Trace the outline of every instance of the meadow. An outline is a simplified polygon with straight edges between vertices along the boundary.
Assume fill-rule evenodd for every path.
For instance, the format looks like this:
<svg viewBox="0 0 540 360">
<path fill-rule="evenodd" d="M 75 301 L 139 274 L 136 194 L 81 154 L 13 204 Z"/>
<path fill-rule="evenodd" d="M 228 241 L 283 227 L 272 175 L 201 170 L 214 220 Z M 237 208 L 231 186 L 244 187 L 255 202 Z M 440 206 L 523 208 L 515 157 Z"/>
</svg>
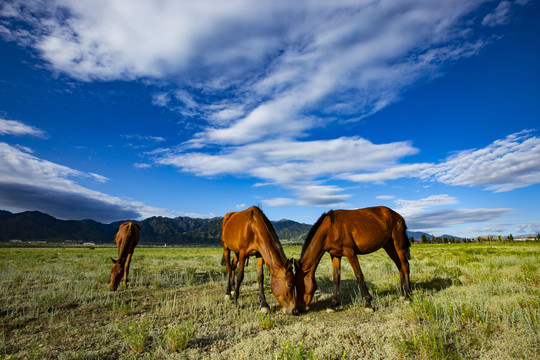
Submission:
<svg viewBox="0 0 540 360">
<path fill-rule="evenodd" d="M 221 248 L 155 248 L 140 246 L 135 250 L 130 275 L 130 287 L 109 292 L 111 256 L 116 256 L 116 248 L 109 246 L 82 247 L 0 247 L 0 359 L 118 359 L 495 359 L 540 359 L 540 242 L 506 242 L 498 243 L 426 245 L 414 245 L 411 250 L 411 275 L 413 298 L 410 302 L 401 298 L 397 269 L 383 250 L 358 258 L 373 297 L 374 313 L 364 312 L 361 294 L 348 261 L 343 259 L 341 288 L 342 306 L 334 313 L 325 312 L 332 298 L 332 274 L 330 256 L 324 255 L 316 274 L 319 286 L 310 312 L 297 316 L 283 315 L 269 288 L 269 277 L 266 269 L 266 293 L 272 312 L 268 315 L 260 314 L 254 258 L 247 268 L 237 308 L 225 299 L 225 270 L 221 263 Z M 284 247 L 288 256 L 299 258 L 300 247 Z"/>
</svg>

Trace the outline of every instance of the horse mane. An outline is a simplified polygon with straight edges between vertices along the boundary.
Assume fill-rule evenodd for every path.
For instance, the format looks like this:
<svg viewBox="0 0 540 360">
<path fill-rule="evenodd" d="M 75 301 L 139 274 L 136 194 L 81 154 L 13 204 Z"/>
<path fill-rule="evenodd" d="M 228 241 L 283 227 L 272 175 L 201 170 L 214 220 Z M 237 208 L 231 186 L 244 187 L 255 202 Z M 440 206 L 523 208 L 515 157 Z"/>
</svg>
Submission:
<svg viewBox="0 0 540 360">
<path fill-rule="evenodd" d="M 327 216 L 329 216 L 331 220 L 332 224 L 334 220 L 333 211 L 331 210 L 328 212 L 326 212 L 322 214 L 316 222 L 311 228 L 306 238 L 302 247 L 300 258 L 300 261 L 302 261 L 304 255 L 311 242 L 312 239 L 324 220 Z"/>
<path fill-rule="evenodd" d="M 282 258 L 286 261 L 287 259 L 286 255 L 280 242 L 276 232 L 271 222 L 260 208 L 256 206 L 252 207 L 257 210 L 257 211 L 261 216 L 265 225 L 267 228 L 272 238 L 273 242 Z"/>
</svg>

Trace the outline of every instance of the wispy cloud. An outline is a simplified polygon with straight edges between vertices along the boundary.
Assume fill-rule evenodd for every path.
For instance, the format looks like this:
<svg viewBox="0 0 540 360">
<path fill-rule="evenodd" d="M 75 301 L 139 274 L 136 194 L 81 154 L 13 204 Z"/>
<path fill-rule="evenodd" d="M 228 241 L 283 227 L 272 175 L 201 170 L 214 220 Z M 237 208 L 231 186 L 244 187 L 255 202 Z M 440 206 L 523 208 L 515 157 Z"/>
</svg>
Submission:
<svg viewBox="0 0 540 360">
<path fill-rule="evenodd" d="M 300 141 L 278 140 L 263 142 L 228 148 L 215 154 L 203 152 L 191 152 L 182 147 L 177 149 L 162 149 L 153 153 L 156 162 L 167 165 L 173 165 L 185 171 L 202 176 L 211 176 L 227 174 L 248 174 L 256 178 L 268 180 L 277 184 L 287 184 L 299 182 L 311 181 L 320 177 L 326 177 L 336 174 L 378 168 L 382 165 L 393 165 L 401 158 L 419 152 L 408 142 L 399 142 L 384 144 L 374 144 L 368 140 L 356 137 L 343 137 L 334 140 L 318 141 Z"/>
<path fill-rule="evenodd" d="M 151 164 L 143 163 L 135 163 L 132 165 L 136 168 L 141 169 L 147 169 L 152 167 L 152 165 Z"/>
<path fill-rule="evenodd" d="M 4 208 L 16 211 L 30 209 L 39 210 L 63 219 L 82 219 L 89 218 L 106 222 L 130 218 L 135 219 L 143 218 L 154 215 L 161 215 L 170 213 L 165 209 L 149 207 L 140 202 L 126 200 L 88 189 L 77 184 L 75 179 L 86 178 L 92 178 L 99 182 L 104 182 L 108 180 L 105 176 L 92 173 L 86 173 L 48 161 L 40 159 L 26 152 L 5 143 L 0 143 L 0 199 Z"/>
<path fill-rule="evenodd" d="M 165 138 L 157 136 L 142 135 L 132 134 L 131 134 L 122 135 L 122 137 L 129 139 L 141 140 L 146 141 L 150 141 L 157 142 L 157 143 L 165 141 Z"/>
<path fill-rule="evenodd" d="M 403 215 L 408 225 L 409 229 L 423 230 L 432 229 L 442 229 L 458 225 L 465 224 L 490 221 L 515 212 L 512 208 L 479 208 L 471 209 L 450 207 L 448 206 L 458 204 L 458 199 L 447 194 L 439 194 L 416 200 L 397 199 L 394 201 L 397 206 L 396 211 Z"/>
<path fill-rule="evenodd" d="M 482 25 L 491 27 L 500 25 L 504 24 L 508 22 L 510 13 L 511 5 L 510 1 L 501 1 L 493 12 L 488 14 L 484 17 L 482 21 Z"/>
<path fill-rule="evenodd" d="M 338 119 L 361 119 L 400 99 L 402 92 L 416 82 L 437 77 L 443 64 L 476 54 L 485 46 L 485 40 L 470 37 L 470 19 L 484 1 L 455 0 L 434 2 L 426 0 L 382 1 L 300 1 L 288 2 L 236 0 L 232 1 L 161 1 L 159 5 L 145 1 L 64 1 L 14 0 L 0 7 L 4 37 L 35 49 L 55 69 L 83 81 L 149 79 L 166 86 L 154 94 L 153 103 L 196 118 L 206 125 L 192 140 L 201 144 L 243 144 L 268 138 L 295 138 L 305 135 L 313 128 Z M 315 112 L 319 116 L 305 116 Z"/>
<path fill-rule="evenodd" d="M 438 165 L 425 169 L 424 174 L 442 183 L 457 186 L 483 186 L 488 190 L 496 192 L 504 192 L 540 183 L 540 137 L 533 136 L 532 131 L 527 130 L 509 135 L 505 138 L 494 142 L 483 148 L 464 151 L 459 152 Z"/>
<path fill-rule="evenodd" d="M 395 199 L 395 196 L 393 195 L 380 195 L 375 197 L 377 198 L 375 199 L 386 200 L 391 200 Z"/>
<path fill-rule="evenodd" d="M 408 215 L 405 218 L 410 229 L 443 229 L 463 224 L 478 223 L 494 220 L 506 215 L 512 214 L 515 210 L 507 208 L 478 208 L 474 209 L 450 209 L 434 210 Z"/>
<path fill-rule="evenodd" d="M 540 222 L 528 222 L 530 223 L 526 223 L 518 225 L 517 230 L 517 234 L 532 234 L 536 235 L 536 234 L 540 233 Z"/>
<path fill-rule="evenodd" d="M 11 135 L 20 136 L 27 135 L 34 136 L 42 138 L 46 138 L 46 132 L 38 128 L 27 125 L 19 121 L 13 120 L 7 120 L 0 117 L 0 135 Z"/>
<path fill-rule="evenodd" d="M 394 166 L 381 166 L 381 170 L 354 174 L 344 174 L 339 177 L 356 182 L 379 182 L 393 180 L 401 178 L 417 178 L 429 181 L 435 181 L 454 186 L 479 186 L 494 192 L 504 192 L 540 183 L 540 137 L 534 136 L 532 130 L 526 130 L 509 135 L 503 139 L 497 140 L 483 148 L 460 151 L 436 164 L 426 163 L 398 164 Z"/>
</svg>

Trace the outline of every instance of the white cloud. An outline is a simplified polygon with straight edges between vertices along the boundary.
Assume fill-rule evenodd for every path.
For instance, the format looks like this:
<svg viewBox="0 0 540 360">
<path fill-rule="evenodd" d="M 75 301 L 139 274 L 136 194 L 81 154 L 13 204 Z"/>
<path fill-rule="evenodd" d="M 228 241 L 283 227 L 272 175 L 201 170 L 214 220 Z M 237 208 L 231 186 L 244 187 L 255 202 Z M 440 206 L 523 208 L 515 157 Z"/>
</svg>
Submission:
<svg viewBox="0 0 540 360">
<path fill-rule="evenodd" d="M 150 216 L 167 214 L 167 210 L 147 206 L 140 202 L 129 201 L 85 188 L 77 184 L 73 179 L 82 178 L 91 178 L 101 182 L 108 181 L 106 177 L 92 173 L 86 173 L 44 160 L 22 151 L 5 143 L 0 143 L 0 204 L 2 208 L 18 211 L 32 209 L 39 210 L 63 219 L 79 219 L 90 218 L 100 221 L 112 221 L 130 218 L 134 220 Z M 74 208 L 73 204 L 78 204 Z"/>
<path fill-rule="evenodd" d="M 165 0 L 158 3 L 141 0 L 93 1 L 41 0 L 16 0 L 1 7 L 4 27 L 1 33 L 5 38 L 36 49 L 52 68 L 82 80 L 130 80 L 140 78 L 155 80 L 154 84 L 167 84 L 153 96 L 153 104 L 169 107 L 187 117 L 198 116 L 208 123 L 193 139 L 200 147 L 209 143 L 238 145 L 269 138 L 297 138 L 307 134 L 312 128 L 337 119 L 358 119 L 374 113 L 400 98 L 402 92 L 416 82 L 436 77 L 442 65 L 460 58 L 475 55 L 485 45 L 481 38 L 471 39 L 467 19 L 475 15 L 483 0 L 459 0 L 434 2 L 430 0 L 336 1 L 299 1 L 287 2 L 238 0 L 228 1 L 187 1 Z M 319 117 L 305 116 L 315 111 Z"/>
<path fill-rule="evenodd" d="M 479 208 L 475 209 L 454 209 L 434 210 L 409 214 L 404 216 L 409 229 L 440 229 L 452 227 L 457 225 L 474 223 L 479 222 L 484 222 L 496 219 L 508 214 L 512 214 L 515 210 L 507 208 L 496 208 L 492 209 L 486 208 Z"/>
<path fill-rule="evenodd" d="M 262 200 L 263 204 L 275 207 L 291 205 L 310 206 L 322 206 L 326 207 L 330 206 L 335 207 L 348 207 L 346 200 L 350 198 L 352 195 L 340 193 L 345 189 L 331 185 L 322 185 L 315 183 L 307 183 L 305 184 L 290 185 L 286 188 L 292 192 L 297 198 L 285 198 L 281 197 Z"/>
<path fill-rule="evenodd" d="M 297 202 L 295 199 L 289 198 L 277 197 L 279 198 L 268 199 L 262 200 L 263 204 L 268 206 L 277 207 L 297 204 Z"/>
<path fill-rule="evenodd" d="M 136 168 L 141 169 L 147 169 L 152 167 L 152 165 L 151 164 L 143 163 L 135 163 L 132 165 Z"/>
<path fill-rule="evenodd" d="M 332 140 L 302 141 L 276 140 L 229 148 L 221 153 L 213 154 L 198 152 L 190 152 L 184 148 L 176 149 L 162 149 L 154 154 L 157 163 L 176 166 L 184 171 L 201 176 L 213 176 L 227 174 L 241 175 L 245 174 L 279 184 L 285 184 L 314 181 L 318 178 L 331 176 L 338 174 L 371 169 L 394 164 L 401 158 L 419 152 L 408 142 L 398 142 L 386 144 L 374 144 L 365 139 L 354 137 L 344 137 Z"/>
<path fill-rule="evenodd" d="M 484 234 L 500 234 L 504 232 L 504 230 L 501 226 L 493 225 L 489 225 L 487 226 L 473 226 L 465 228 L 469 231 L 469 232 L 479 234 L 483 233 Z"/>
<path fill-rule="evenodd" d="M 93 173 L 88 173 L 89 176 L 93 178 L 97 181 L 103 183 L 108 182 L 110 179 L 101 175 Z"/>
<path fill-rule="evenodd" d="M 438 206 L 456 204 L 457 200 L 456 198 L 447 194 L 441 194 L 437 195 L 432 195 L 426 198 L 421 199 L 417 200 L 410 200 L 398 199 L 394 202 L 399 206 L 396 211 L 400 212 L 402 215 L 407 214 L 414 214 L 422 211 L 427 208 L 430 208 Z"/>
<path fill-rule="evenodd" d="M 354 174 L 343 174 L 339 175 L 339 178 L 355 182 L 365 182 L 380 183 L 385 181 L 398 179 L 401 178 L 412 178 L 420 176 L 430 164 L 418 163 L 416 164 L 411 164 L 393 165 L 384 167 L 385 164 L 381 164 L 380 168 L 383 168 L 378 171 L 373 171 Z M 371 171 L 375 169 L 367 169 Z"/>
<path fill-rule="evenodd" d="M 386 200 L 391 200 L 395 199 L 395 196 L 393 195 L 380 195 L 375 197 L 377 198 L 375 199 Z"/>
<path fill-rule="evenodd" d="M 21 122 L 13 120 L 8 120 L 0 118 L 0 135 L 14 135 L 18 136 L 29 135 L 43 138 L 46 137 L 46 133 L 42 130 L 25 124 Z"/>
<path fill-rule="evenodd" d="M 439 164 L 426 169 L 423 174 L 442 183 L 457 186 L 485 186 L 487 190 L 491 190 L 495 192 L 504 192 L 540 183 L 540 137 L 532 136 L 531 131 L 527 130 L 507 136 L 505 139 L 498 140 L 483 148 L 464 151 L 459 152 Z"/>
<path fill-rule="evenodd" d="M 511 3 L 508 1 L 501 1 L 493 12 L 488 14 L 484 17 L 482 21 L 482 25 L 487 26 L 493 27 L 499 25 L 507 23 L 511 7 Z"/>
<path fill-rule="evenodd" d="M 460 151 L 436 164 L 430 163 L 395 164 L 381 164 L 380 169 L 367 169 L 368 171 L 356 173 L 343 173 L 336 176 L 336 177 L 356 182 L 371 182 L 375 183 L 402 178 L 418 178 L 424 180 L 431 180 L 454 186 L 483 186 L 487 190 L 498 192 L 504 192 L 540 183 L 540 137 L 533 136 L 530 129 L 509 135 L 503 139 L 497 140 L 483 148 Z"/>
<path fill-rule="evenodd" d="M 395 202 L 398 206 L 395 210 L 405 218 L 409 230 L 442 229 L 463 224 L 489 221 L 514 212 L 514 209 L 504 208 L 478 208 L 474 209 L 458 208 L 454 208 L 447 206 L 458 204 L 458 199 L 447 194 L 439 194 L 416 200 L 395 199 Z M 433 209 L 438 207 L 443 209 Z"/>
<path fill-rule="evenodd" d="M 517 234 L 532 234 L 536 235 L 536 234 L 540 233 L 540 222 L 529 222 L 531 223 L 526 223 L 518 225 L 516 231 L 517 229 Z"/>
<path fill-rule="evenodd" d="M 161 92 L 160 93 L 154 94 L 152 97 L 152 104 L 158 106 L 164 107 L 168 105 L 170 102 L 171 101 L 169 93 Z"/>
<path fill-rule="evenodd" d="M 158 136 L 141 135 L 131 134 L 122 135 L 122 137 L 129 139 L 133 139 L 145 141 L 150 141 L 157 142 L 157 143 L 165 141 L 165 138 Z"/>
</svg>

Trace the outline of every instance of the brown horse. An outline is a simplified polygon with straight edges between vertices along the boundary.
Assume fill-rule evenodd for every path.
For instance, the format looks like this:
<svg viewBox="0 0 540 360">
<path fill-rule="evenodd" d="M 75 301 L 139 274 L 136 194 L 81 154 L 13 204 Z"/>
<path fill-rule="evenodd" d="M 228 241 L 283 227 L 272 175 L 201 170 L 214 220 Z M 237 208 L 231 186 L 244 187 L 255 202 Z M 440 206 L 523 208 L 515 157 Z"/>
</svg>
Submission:
<svg viewBox="0 0 540 360">
<path fill-rule="evenodd" d="M 258 207 L 251 207 L 243 211 L 227 213 L 224 218 L 222 223 L 221 238 L 224 251 L 224 258 L 227 271 L 227 280 L 226 297 L 230 299 L 232 287 L 234 289 L 233 300 L 236 305 L 239 294 L 239 289 L 244 276 L 245 261 L 251 256 L 256 256 L 259 287 L 259 298 L 261 306 L 261 311 L 266 312 L 270 309 L 265 299 L 263 266 L 265 262 L 271 274 L 271 290 L 285 312 L 291 314 L 297 314 L 294 284 L 293 259 L 287 259 L 272 224 Z M 238 274 L 236 285 L 234 283 L 234 272 L 238 264 Z M 232 262 L 230 257 L 231 250 L 235 255 Z"/>
<path fill-rule="evenodd" d="M 115 242 L 118 248 L 118 260 L 115 260 L 111 257 L 113 264 L 111 271 L 111 275 L 110 290 L 115 291 L 117 288 L 123 275 L 123 284 L 127 287 L 129 267 L 134 250 L 139 241 L 140 231 L 139 225 L 133 222 L 126 222 L 121 224 L 115 238 Z"/>
<path fill-rule="evenodd" d="M 400 274 L 402 293 L 408 297 L 410 292 L 409 265 L 408 261 L 410 242 L 406 234 L 406 225 L 404 219 L 397 212 L 385 207 L 372 207 L 363 209 L 351 210 L 333 210 L 323 214 L 311 229 L 304 243 L 301 254 L 300 262 L 295 261 L 296 271 L 297 304 L 300 311 L 307 311 L 317 286 L 315 279 L 315 271 L 322 256 L 328 251 L 331 255 L 333 266 L 334 294 L 331 305 L 332 309 L 340 304 L 340 294 L 339 292 L 341 259 L 343 255 L 347 257 L 360 284 L 365 300 L 365 307 L 371 309 L 371 297 L 365 284 L 363 275 L 358 261 L 357 254 L 369 254 L 383 247 L 396 265 Z"/>
</svg>

